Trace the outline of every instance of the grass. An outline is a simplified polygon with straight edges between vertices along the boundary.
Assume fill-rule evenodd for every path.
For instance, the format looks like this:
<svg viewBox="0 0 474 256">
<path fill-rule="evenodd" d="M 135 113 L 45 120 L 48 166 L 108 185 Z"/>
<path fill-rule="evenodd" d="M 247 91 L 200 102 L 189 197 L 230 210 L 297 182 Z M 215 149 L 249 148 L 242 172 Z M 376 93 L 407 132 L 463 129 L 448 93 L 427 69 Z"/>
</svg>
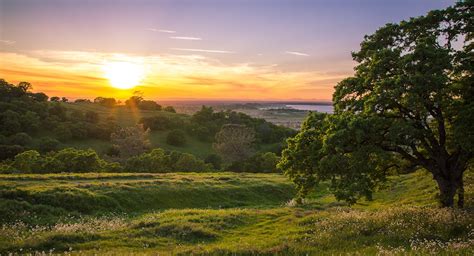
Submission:
<svg viewBox="0 0 474 256">
<path fill-rule="evenodd" d="M 322 185 L 302 208 L 287 203 L 294 193 L 291 185 L 283 176 L 276 174 L 197 173 L 157 174 L 92 174 L 10 175 L 0 175 L 1 210 L 0 254 L 10 253 L 48 252 L 73 254 L 128 255 L 181 255 L 289 255 L 355 255 L 426 255 L 472 255 L 474 248 L 473 175 L 467 175 L 466 186 L 467 209 L 463 211 L 436 208 L 436 187 L 430 177 L 422 172 L 391 177 L 385 187 L 375 194 L 373 201 L 363 201 L 351 207 L 334 199 Z M 8 209 L 16 211 L 6 216 Z"/>
</svg>

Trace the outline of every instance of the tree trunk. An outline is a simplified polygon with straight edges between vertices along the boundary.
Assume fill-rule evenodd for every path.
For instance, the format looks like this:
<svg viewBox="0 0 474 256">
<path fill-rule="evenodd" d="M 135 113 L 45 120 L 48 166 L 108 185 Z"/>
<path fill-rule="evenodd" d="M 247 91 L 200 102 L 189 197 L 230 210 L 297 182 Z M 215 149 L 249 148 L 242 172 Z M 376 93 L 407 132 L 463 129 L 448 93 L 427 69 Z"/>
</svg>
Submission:
<svg viewBox="0 0 474 256">
<path fill-rule="evenodd" d="M 457 182 L 453 179 L 447 179 L 444 177 L 438 176 L 434 178 L 437 182 L 440 192 L 440 200 L 442 207 L 454 207 L 454 197 L 456 193 L 458 186 Z"/>
<path fill-rule="evenodd" d="M 464 208 L 464 194 L 463 177 L 462 172 L 459 177 L 453 178 L 454 177 L 447 178 L 440 176 L 435 176 L 434 178 L 437 182 L 440 192 L 440 200 L 442 207 L 454 207 L 454 198 L 457 192 L 458 200 L 457 204 L 459 208 Z"/>
</svg>

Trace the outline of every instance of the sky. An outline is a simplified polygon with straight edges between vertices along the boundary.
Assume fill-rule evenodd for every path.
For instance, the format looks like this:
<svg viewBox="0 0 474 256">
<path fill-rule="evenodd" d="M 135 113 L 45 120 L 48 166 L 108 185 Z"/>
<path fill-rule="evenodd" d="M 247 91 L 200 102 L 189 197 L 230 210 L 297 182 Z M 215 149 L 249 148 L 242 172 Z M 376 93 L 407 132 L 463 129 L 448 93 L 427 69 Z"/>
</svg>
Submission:
<svg viewBox="0 0 474 256">
<path fill-rule="evenodd" d="M 26 81 L 32 83 L 34 91 L 42 91 L 51 96 L 63 96 L 71 98 L 92 98 L 100 96 L 127 98 L 138 90 L 148 99 L 263 100 L 279 100 L 330 101 L 337 82 L 353 74 L 353 69 L 356 64 L 351 57 L 351 51 L 357 51 L 364 36 L 373 32 L 384 24 L 422 15 L 433 9 L 440 9 L 454 4 L 454 1 L 442 0 L 264 0 L 126 0 L 0 0 L 0 77 L 11 83 Z"/>
</svg>

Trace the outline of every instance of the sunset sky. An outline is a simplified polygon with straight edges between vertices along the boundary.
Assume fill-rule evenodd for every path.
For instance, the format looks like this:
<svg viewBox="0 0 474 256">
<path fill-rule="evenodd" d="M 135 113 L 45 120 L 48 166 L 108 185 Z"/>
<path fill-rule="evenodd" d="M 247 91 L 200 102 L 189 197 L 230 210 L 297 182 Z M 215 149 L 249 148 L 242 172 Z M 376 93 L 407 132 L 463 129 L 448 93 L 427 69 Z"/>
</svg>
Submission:
<svg viewBox="0 0 474 256">
<path fill-rule="evenodd" d="M 389 22 L 395 22 L 452 5 L 455 1 L 423 0 L 382 1 L 378 0 L 345 1 L 263 0 L 170 0 L 166 1 L 76 0 L 0 0 L 0 77 L 12 83 L 23 81 L 31 82 L 35 91 L 44 91 L 50 96 L 64 96 L 72 98 L 93 98 L 97 96 L 127 98 L 136 90 L 143 92 L 146 98 L 153 99 L 306 100 L 330 100 L 334 85 L 345 77 L 351 75 L 355 64 L 349 52 L 357 50 L 364 35 L 373 33 L 377 28 Z"/>
</svg>

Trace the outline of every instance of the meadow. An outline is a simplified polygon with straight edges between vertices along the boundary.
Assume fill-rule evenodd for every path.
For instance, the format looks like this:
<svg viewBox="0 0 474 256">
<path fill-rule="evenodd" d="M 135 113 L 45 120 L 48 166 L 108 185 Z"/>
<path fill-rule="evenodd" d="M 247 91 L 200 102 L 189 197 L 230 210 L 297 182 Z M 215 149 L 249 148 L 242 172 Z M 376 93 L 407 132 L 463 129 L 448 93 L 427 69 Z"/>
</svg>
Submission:
<svg viewBox="0 0 474 256">
<path fill-rule="evenodd" d="M 468 255 L 474 253 L 474 216 L 472 212 L 474 187 L 472 173 L 468 174 L 466 185 L 467 210 L 436 208 L 436 185 L 421 171 L 410 174 L 391 176 L 385 186 L 375 193 L 373 201 L 362 201 L 352 206 L 336 201 L 323 184 L 307 198 L 304 205 L 296 206 L 291 200 L 295 192 L 291 183 L 281 174 L 215 173 L 122 174 L 107 173 L 28 175 L 0 175 L 1 220 L 0 254 L 42 253 L 77 255 L 97 254 L 104 255 L 189 255 L 289 255 L 342 255 L 346 254 L 371 255 L 431 254 L 436 255 Z"/>
</svg>

